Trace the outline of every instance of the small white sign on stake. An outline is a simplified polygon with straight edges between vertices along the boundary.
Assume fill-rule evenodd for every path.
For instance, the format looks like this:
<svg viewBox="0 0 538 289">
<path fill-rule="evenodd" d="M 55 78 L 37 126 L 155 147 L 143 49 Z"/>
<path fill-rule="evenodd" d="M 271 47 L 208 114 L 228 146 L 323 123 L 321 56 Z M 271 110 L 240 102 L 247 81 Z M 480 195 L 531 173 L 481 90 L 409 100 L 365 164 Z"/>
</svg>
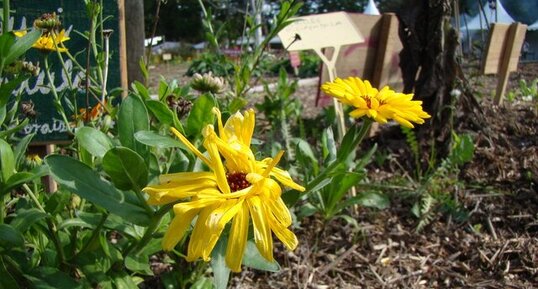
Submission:
<svg viewBox="0 0 538 289">
<path fill-rule="evenodd" d="M 331 13 L 298 17 L 294 18 L 295 21 L 285 28 L 278 34 L 284 46 L 289 51 L 294 51 L 325 48 L 326 47 L 333 47 L 346 45 L 364 42 L 364 38 L 348 16 L 346 12 Z"/>
<path fill-rule="evenodd" d="M 294 18 L 294 22 L 286 27 L 278 34 L 285 48 L 289 51 L 314 50 L 326 66 L 329 72 L 330 81 L 334 81 L 336 77 L 335 65 L 341 46 L 364 42 L 365 40 L 360 32 L 349 17 L 346 12 L 335 12 L 331 13 L 305 16 Z M 339 137 L 343 138 L 345 127 L 342 105 L 334 99 L 335 110 L 339 120 L 338 127 Z M 322 51 L 322 48 L 327 48 L 332 46 L 334 49 L 333 57 L 329 60 Z"/>
</svg>

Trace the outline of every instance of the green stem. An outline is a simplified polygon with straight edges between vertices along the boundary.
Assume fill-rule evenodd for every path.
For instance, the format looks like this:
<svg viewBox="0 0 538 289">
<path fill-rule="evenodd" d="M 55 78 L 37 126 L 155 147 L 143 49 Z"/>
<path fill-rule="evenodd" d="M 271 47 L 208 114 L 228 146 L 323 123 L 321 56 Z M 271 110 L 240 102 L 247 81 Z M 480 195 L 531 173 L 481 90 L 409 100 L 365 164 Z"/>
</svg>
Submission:
<svg viewBox="0 0 538 289">
<path fill-rule="evenodd" d="M 0 224 L 3 224 L 4 222 L 4 216 L 5 212 L 4 211 L 5 201 L 5 197 L 4 195 L 0 195 Z"/>
<path fill-rule="evenodd" d="M 10 0 L 3 0 L 3 29 L 2 33 L 4 34 L 8 32 L 10 13 Z"/>
<path fill-rule="evenodd" d="M 92 234 L 81 250 L 75 255 L 71 259 L 75 259 L 87 251 L 98 236 L 106 221 L 108 217 L 108 213 L 103 213 L 100 221 L 96 228 L 93 230 Z"/>
<path fill-rule="evenodd" d="M 149 225 L 142 238 L 137 242 L 133 242 L 123 253 L 124 257 L 128 256 L 132 251 L 136 254 L 141 248 L 147 244 L 152 237 L 159 225 L 163 216 L 171 209 L 174 204 L 168 204 L 163 206 L 157 211 L 155 213 L 151 219 L 151 221 Z"/>
<path fill-rule="evenodd" d="M 67 131 L 71 133 L 70 124 L 67 118 L 56 89 L 55 85 L 51 76 L 48 61 L 48 55 L 45 55 L 44 59 L 45 71 L 49 84 L 51 91 L 53 95 L 54 99 L 57 109 L 61 116 L 66 126 Z"/>
</svg>

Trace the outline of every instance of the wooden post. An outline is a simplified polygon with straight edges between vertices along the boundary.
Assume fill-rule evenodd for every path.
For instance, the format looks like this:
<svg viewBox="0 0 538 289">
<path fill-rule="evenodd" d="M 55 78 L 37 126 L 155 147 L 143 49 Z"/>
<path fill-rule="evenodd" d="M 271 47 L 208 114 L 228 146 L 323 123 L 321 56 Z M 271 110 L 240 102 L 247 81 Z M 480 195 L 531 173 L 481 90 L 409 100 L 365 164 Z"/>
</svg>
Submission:
<svg viewBox="0 0 538 289">
<path fill-rule="evenodd" d="M 119 31 L 119 48 L 120 68 L 121 86 L 123 90 L 122 97 L 126 97 L 128 93 L 129 85 L 128 86 L 127 59 L 126 32 L 125 21 L 125 0 L 118 0 L 118 17 L 119 25 L 118 23 Z"/>
</svg>

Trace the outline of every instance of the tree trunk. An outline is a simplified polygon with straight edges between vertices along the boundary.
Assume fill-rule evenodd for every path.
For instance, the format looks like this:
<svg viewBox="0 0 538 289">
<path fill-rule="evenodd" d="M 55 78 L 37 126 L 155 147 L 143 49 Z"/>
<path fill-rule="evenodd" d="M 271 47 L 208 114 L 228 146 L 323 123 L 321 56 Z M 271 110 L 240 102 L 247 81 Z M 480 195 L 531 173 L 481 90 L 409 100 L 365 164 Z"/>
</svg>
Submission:
<svg viewBox="0 0 538 289">
<path fill-rule="evenodd" d="M 144 54 L 144 41 L 145 37 L 144 20 L 144 9 L 143 0 L 125 0 L 126 28 L 127 56 L 128 83 L 131 83 L 136 80 L 144 83 L 144 78 L 139 63 Z"/>
<path fill-rule="evenodd" d="M 456 52 L 458 45 L 458 36 L 450 24 L 452 0 L 411 0 L 409 4 L 402 8 L 398 14 L 400 23 L 399 32 L 403 47 L 400 56 L 404 85 L 404 92 L 409 93 L 414 92 L 416 99 L 422 100 L 424 110 L 431 114 L 432 118 L 427 125 L 421 126 L 418 135 L 432 141 L 438 157 L 443 157 L 447 155 L 449 149 L 451 133 L 453 129 L 454 111 L 460 109 L 475 114 L 479 107 L 471 91 L 467 88 L 466 81 L 456 57 Z"/>
</svg>

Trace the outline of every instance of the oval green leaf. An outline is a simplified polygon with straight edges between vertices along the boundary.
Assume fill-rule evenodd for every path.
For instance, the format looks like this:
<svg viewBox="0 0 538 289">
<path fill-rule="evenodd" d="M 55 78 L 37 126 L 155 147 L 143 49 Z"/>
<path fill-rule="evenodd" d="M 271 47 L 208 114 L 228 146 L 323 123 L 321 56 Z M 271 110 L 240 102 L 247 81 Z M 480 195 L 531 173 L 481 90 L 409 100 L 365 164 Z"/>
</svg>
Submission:
<svg viewBox="0 0 538 289">
<path fill-rule="evenodd" d="M 114 147 L 114 146 L 110 138 L 104 133 L 94 128 L 90 127 L 81 127 L 75 131 L 75 136 L 79 142 L 80 146 L 84 148 L 94 156 L 101 158 L 105 155 L 107 151 Z"/>
<path fill-rule="evenodd" d="M 115 147 L 107 152 L 103 158 L 103 169 L 111 178 L 116 187 L 122 190 L 131 190 L 139 191 L 147 184 L 148 178 L 148 170 L 143 158 L 134 151 L 125 147 Z"/>
<path fill-rule="evenodd" d="M 150 218 L 144 208 L 140 205 L 134 202 L 126 194 L 130 192 L 122 192 L 118 190 L 111 184 L 101 178 L 101 176 L 86 165 L 70 157 L 59 155 L 51 155 L 45 158 L 45 163 L 49 166 L 51 174 L 56 181 L 65 188 L 95 204 L 104 208 L 111 213 L 121 217 L 135 224 L 145 226 L 149 224 Z"/>
</svg>

